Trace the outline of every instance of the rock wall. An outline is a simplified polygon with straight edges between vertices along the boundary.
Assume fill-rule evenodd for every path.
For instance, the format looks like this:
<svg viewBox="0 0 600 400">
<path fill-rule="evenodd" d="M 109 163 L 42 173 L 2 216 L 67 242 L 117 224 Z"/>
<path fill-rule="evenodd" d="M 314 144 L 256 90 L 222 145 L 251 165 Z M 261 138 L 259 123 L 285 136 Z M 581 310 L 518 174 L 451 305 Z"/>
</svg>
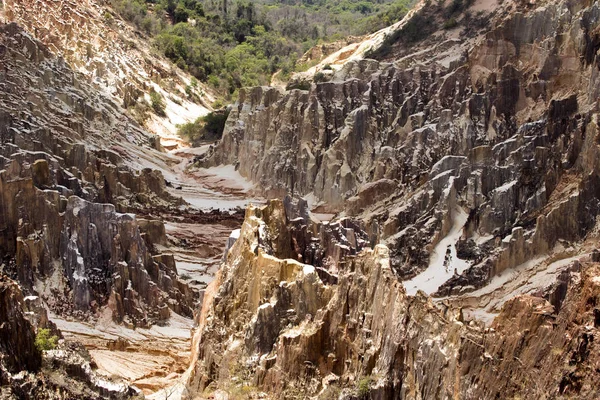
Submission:
<svg viewBox="0 0 600 400">
<path fill-rule="evenodd" d="M 309 90 L 289 90 L 261 87 L 243 90 L 228 119 L 222 141 L 198 164 L 208 166 L 224 163 L 236 165 L 241 174 L 257 183 L 267 197 L 289 193 L 313 199 L 319 210 L 342 212 L 363 219 L 369 233 L 390 246 L 392 267 L 403 279 L 412 277 L 426 268 L 434 246 L 448 234 L 461 210 L 468 215 L 459 244 L 475 269 L 441 289 L 441 294 L 471 290 L 488 282 L 491 277 L 552 249 L 559 240 L 571 242 L 581 240 L 592 226 L 600 208 L 598 186 L 598 140 L 596 92 L 598 81 L 594 32 L 598 25 L 598 6 L 557 1 L 531 5 L 510 2 L 482 12 L 488 20 L 480 32 L 466 29 L 450 40 L 446 31 L 433 32 L 427 39 L 404 47 L 402 54 L 390 55 L 392 63 L 364 60 L 347 62 L 326 82 L 312 84 Z M 429 4 L 419 10 L 417 14 L 441 26 L 439 6 Z"/>
<path fill-rule="evenodd" d="M 146 222 L 140 226 L 134 215 L 124 213 L 142 210 L 146 213 L 175 210 L 184 203 L 170 195 L 161 172 L 154 169 L 138 167 L 144 162 L 138 158 L 146 152 L 152 157 L 159 154 L 150 147 L 150 135 L 124 114 L 120 106 L 99 93 L 59 58 L 54 57 L 47 48 L 16 25 L 0 26 L 0 55 L 4 68 L 0 76 L 0 119 L 0 256 L 5 264 L 3 270 L 20 283 L 28 295 L 39 294 L 54 312 L 93 319 L 102 307 L 110 305 L 115 320 L 142 327 L 167 318 L 171 310 L 191 317 L 197 294 L 178 280 L 173 256 L 159 254 L 154 243 L 164 244 L 164 237 L 155 234 L 161 229 L 149 229 Z"/>
<path fill-rule="evenodd" d="M 272 227 L 289 219 L 281 202 L 272 202 L 264 208 L 249 208 L 239 238 L 233 246 L 214 286 L 214 296 L 207 296 L 194 342 L 197 347 L 195 365 L 187 388 L 191 398 L 215 391 L 281 398 L 299 397 L 388 399 L 451 398 L 596 398 L 600 392 L 593 368 L 600 354 L 596 341 L 598 330 L 596 300 L 600 292 L 596 277 L 600 270 L 600 264 L 591 262 L 575 265 L 565 277 L 566 291 L 548 294 L 555 306 L 542 297 L 522 296 L 507 302 L 490 328 L 464 321 L 461 310 L 444 303 L 436 305 L 424 295 L 408 296 L 391 269 L 389 249 L 380 245 L 349 258 L 336 274 L 335 284 L 321 279 L 313 266 L 290 259 L 277 258 L 268 250 L 272 239 Z"/>
<path fill-rule="evenodd" d="M 145 106 L 149 110 L 150 93 L 153 89 L 162 96 L 166 106 L 166 118 L 150 113 L 144 116 L 137 114 L 140 119 L 146 119 L 144 123 L 150 131 L 160 136 L 162 144 L 169 148 L 176 147 L 185 142 L 177 136 L 176 125 L 192 121 L 208 112 L 214 99 L 202 85 L 195 98 L 191 100 L 186 93 L 186 87 L 191 81 L 191 76 L 173 67 L 169 61 L 151 51 L 150 39 L 121 18 L 111 7 L 110 2 L 94 0 L 66 1 L 31 0 L 6 0 L 0 9 L 5 22 L 16 22 L 44 44 L 55 54 L 60 55 L 98 91 L 105 93 L 130 110 L 132 115 L 136 114 L 135 110 Z"/>
<path fill-rule="evenodd" d="M 6 368 L 7 372 L 18 372 L 22 370 L 37 371 L 41 367 L 42 361 L 41 352 L 35 347 L 35 332 L 31 324 L 25 317 L 22 307 L 24 300 L 21 291 L 15 282 L 2 275 L 0 278 L 0 367 Z M 3 375 L 5 371 L 0 371 Z"/>
</svg>

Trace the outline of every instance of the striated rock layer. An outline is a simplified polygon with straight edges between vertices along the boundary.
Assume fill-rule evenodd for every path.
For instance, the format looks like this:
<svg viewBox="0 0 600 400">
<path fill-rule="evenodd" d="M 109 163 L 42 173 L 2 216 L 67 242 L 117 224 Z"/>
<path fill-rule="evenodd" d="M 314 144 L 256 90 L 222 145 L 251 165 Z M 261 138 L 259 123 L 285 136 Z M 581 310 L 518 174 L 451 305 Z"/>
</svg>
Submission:
<svg viewBox="0 0 600 400">
<path fill-rule="evenodd" d="M 596 368 L 600 355 L 597 340 L 599 332 L 598 307 L 600 264 L 589 260 L 575 266 L 565 277 L 566 289 L 552 295 L 554 306 L 542 297 L 521 296 L 507 302 L 490 328 L 464 322 L 460 310 L 447 305 L 436 306 L 424 295 L 408 296 L 391 269 L 388 248 L 379 245 L 348 259 L 337 271 L 335 283 L 322 280 L 313 266 L 274 255 L 294 246 L 294 241 L 282 242 L 276 234 L 286 222 L 290 224 L 290 216 L 281 202 L 271 202 L 263 208 L 249 208 L 240 235 L 205 300 L 198 330 L 194 339 L 195 362 L 188 386 L 189 398 L 203 398 L 213 392 L 277 398 L 329 398 L 414 399 L 454 398 L 469 399 L 494 398 L 597 398 L 600 392 Z M 307 230 L 313 225 L 305 220 Z"/>
<path fill-rule="evenodd" d="M 350 214 L 364 220 L 367 232 L 389 246 L 392 269 L 403 279 L 412 278 L 427 268 L 436 245 L 455 231 L 459 235 L 450 243 L 469 267 L 450 271 L 447 280 L 425 290 L 442 295 L 463 293 L 484 286 L 497 274 L 552 251 L 558 243 L 577 243 L 592 229 L 600 209 L 598 117 L 597 103 L 599 80 L 597 57 L 600 8 L 597 3 L 549 1 L 532 5 L 512 2 L 490 5 L 475 1 L 472 14 L 477 14 L 466 28 L 430 32 L 423 30 L 424 39 L 413 43 L 399 34 L 398 45 L 387 57 L 389 62 L 370 60 L 349 61 L 337 70 L 328 82 L 314 83 L 309 90 L 283 91 L 266 87 L 244 89 L 233 107 L 221 142 L 205 157 L 198 160 L 201 165 L 235 164 L 242 175 L 258 183 L 266 196 L 280 196 L 289 193 L 310 198 L 320 210 Z M 443 26 L 441 4 L 426 4 L 411 17 Z"/>
<path fill-rule="evenodd" d="M 200 116 L 204 115 L 211 109 L 210 104 L 214 99 L 202 85 L 193 98 L 186 94 L 186 87 L 191 81 L 191 76 L 173 67 L 169 61 L 152 51 L 148 38 L 124 21 L 112 10 L 110 2 L 94 0 L 66 0 L 62 1 L 42 0 L 6 0 L 0 7 L 0 13 L 6 22 L 16 22 L 42 42 L 54 53 L 62 56 L 76 70 L 81 73 L 96 90 L 110 95 L 141 120 L 149 130 L 160 136 L 163 145 L 170 148 L 176 147 L 185 143 L 177 134 L 177 125 L 193 121 Z M 146 111 L 141 114 L 137 111 L 149 107 L 151 90 L 162 96 L 166 106 L 164 117 Z"/>
<path fill-rule="evenodd" d="M 248 212 L 239 238 L 231 249 L 216 282 L 208 289 L 194 342 L 195 360 L 188 386 L 191 399 L 227 394 L 277 398 L 468 399 L 509 398 L 597 398 L 600 394 L 597 376 L 598 297 L 600 185 L 600 133 L 598 127 L 598 64 L 600 9 L 597 3 L 562 1 L 489 3 L 479 0 L 467 4 L 468 12 L 447 10 L 458 3 L 423 2 L 401 24 L 402 28 L 373 52 L 380 60 L 353 60 L 317 77 L 309 90 L 287 90 L 265 87 L 244 89 L 233 107 L 221 142 L 197 161 L 199 165 L 234 164 L 242 175 L 256 182 L 266 196 L 302 195 L 316 212 L 354 218 L 355 236 L 363 239 L 363 250 L 333 238 L 331 248 L 323 253 L 336 262 L 319 263 L 299 254 L 296 236 L 280 235 L 282 224 L 303 232 L 317 232 L 327 226 L 300 217 L 278 202 Z M 340 258 L 330 256 L 345 247 L 351 248 Z M 444 24 L 451 15 L 456 27 Z"/>
<path fill-rule="evenodd" d="M 39 294 L 52 310 L 60 314 L 93 317 L 107 304 L 112 310 L 114 319 L 131 325 L 146 326 L 169 317 L 170 310 L 189 316 L 198 294 L 178 280 L 173 255 L 157 253 L 155 244 L 164 244 L 162 221 L 140 220 L 127 212 L 160 210 L 173 211 L 184 202 L 169 195 L 161 171 L 141 167 L 143 153 L 159 156 L 151 147 L 153 137 L 124 114 L 120 106 L 96 91 L 66 64 L 15 24 L 0 26 L 0 58 L 4 68 L 0 74 L 0 209 L 0 256 L 3 262 L 2 270 L 18 281 L 28 294 Z"/>
</svg>

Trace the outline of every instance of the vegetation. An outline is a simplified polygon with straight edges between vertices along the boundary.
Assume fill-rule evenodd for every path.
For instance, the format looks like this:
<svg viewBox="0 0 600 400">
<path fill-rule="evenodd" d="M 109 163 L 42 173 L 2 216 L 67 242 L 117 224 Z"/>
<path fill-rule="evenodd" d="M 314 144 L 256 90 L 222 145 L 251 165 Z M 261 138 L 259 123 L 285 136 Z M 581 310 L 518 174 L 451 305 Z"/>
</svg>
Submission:
<svg viewBox="0 0 600 400">
<path fill-rule="evenodd" d="M 469 7 L 473 4 L 474 0 L 453 0 L 446 6 L 444 0 L 438 0 L 435 5 L 428 1 L 423 9 L 417 13 L 400 29 L 387 36 L 380 47 L 367 52 L 366 57 L 377 59 L 382 59 L 390 54 L 394 45 L 401 43 L 408 45 L 419 42 L 429 37 L 440 25 L 443 29 L 448 30 L 456 28 L 460 24 L 464 25 L 466 31 L 473 29 L 478 29 L 486 24 L 487 20 L 478 15 L 477 18 L 472 18 L 468 10 Z"/>
<path fill-rule="evenodd" d="M 434 27 L 432 19 L 422 14 L 415 14 L 404 26 L 402 29 L 398 30 L 387 36 L 382 44 L 379 48 L 367 52 L 366 56 L 370 58 L 380 59 L 388 55 L 391 51 L 393 45 L 398 42 L 402 42 L 408 44 L 417 42 L 422 40 L 429 36 L 433 31 Z"/>
<path fill-rule="evenodd" d="M 240 87 L 267 84 L 272 74 L 280 69 L 283 80 L 298 68 L 296 61 L 301 54 L 319 42 L 337 40 L 349 35 L 365 34 L 389 25 L 402 18 L 415 0 L 194 0 L 112 0 L 111 4 L 116 12 L 152 38 L 157 49 L 182 69 L 187 71 L 200 81 L 207 83 L 228 99 L 235 96 Z"/>
<path fill-rule="evenodd" d="M 150 92 L 151 106 L 152 108 L 156 114 L 162 117 L 166 116 L 165 112 L 165 108 L 166 106 L 163 97 L 157 92 L 153 90 Z"/>
<path fill-rule="evenodd" d="M 196 121 L 178 126 L 178 133 L 180 136 L 185 138 L 193 144 L 196 145 L 203 141 L 212 141 L 220 139 L 222 136 L 227 118 L 229 114 L 228 110 L 224 109 L 212 112 L 203 117 L 198 118 Z"/>
<path fill-rule="evenodd" d="M 286 89 L 287 90 L 297 89 L 302 90 L 308 91 L 311 87 L 311 83 L 307 81 L 303 80 L 298 80 L 300 81 L 291 81 L 287 84 Z"/>
<path fill-rule="evenodd" d="M 35 341 L 35 346 L 41 351 L 45 351 L 52 350 L 56 348 L 58 343 L 58 337 L 55 335 L 51 335 L 50 329 L 40 328 L 37 333 Z"/>
<path fill-rule="evenodd" d="M 372 382 L 373 384 L 373 378 L 369 375 L 362 378 L 361 378 L 357 384 L 357 394 L 360 399 L 368 398 L 367 397 L 370 393 Z"/>
<path fill-rule="evenodd" d="M 326 75 L 325 74 L 321 72 L 316 72 L 313 77 L 313 81 L 316 83 L 322 82 L 326 82 L 328 80 Z"/>
</svg>

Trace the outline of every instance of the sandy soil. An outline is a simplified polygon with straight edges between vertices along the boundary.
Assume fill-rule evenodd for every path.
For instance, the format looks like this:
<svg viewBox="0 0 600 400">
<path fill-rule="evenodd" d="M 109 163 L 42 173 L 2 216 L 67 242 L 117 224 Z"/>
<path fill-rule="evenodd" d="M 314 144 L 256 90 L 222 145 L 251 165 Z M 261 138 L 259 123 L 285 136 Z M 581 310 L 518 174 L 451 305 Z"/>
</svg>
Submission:
<svg viewBox="0 0 600 400">
<path fill-rule="evenodd" d="M 107 312 L 95 325 L 79 321 L 69 320 L 53 315 L 49 316 L 57 325 L 67 339 L 76 340 L 85 345 L 97 366 L 97 372 L 108 377 L 120 377 L 143 390 L 145 394 L 150 394 L 166 386 L 170 386 L 176 383 L 189 364 L 191 332 L 193 325 L 193 320 L 174 314 L 171 318 L 167 326 L 154 326 L 150 329 L 139 329 L 131 330 L 119 325 L 115 324 Z"/>
</svg>

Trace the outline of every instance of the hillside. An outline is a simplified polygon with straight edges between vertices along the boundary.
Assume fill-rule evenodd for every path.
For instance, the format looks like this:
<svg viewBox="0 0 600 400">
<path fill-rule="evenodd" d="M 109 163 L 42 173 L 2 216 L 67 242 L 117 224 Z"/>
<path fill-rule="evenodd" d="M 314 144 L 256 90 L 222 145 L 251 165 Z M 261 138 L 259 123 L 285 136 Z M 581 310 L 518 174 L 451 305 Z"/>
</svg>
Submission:
<svg viewBox="0 0 600 400">
<path fill-rule="evenodd" d="M 148 0 L 116 0 L 111 3 L 115 11 L 146 34 L 160 51 L 174 63 L 224 96 L 226 100 L 235 99 L 238 90 L 243 87 L 269 84 L 272 73 L 279 71 L 280 79 L 287 79 L 292 72 L 311 66 L 296 61 L 306 51 L 319 42 L 339 40 L 352 35 L 360 35 L 380 29 L 403 16 L 411 5 L 411 0 L 393 0 L 371 1 L 362 0 L 289 2 L 285 1 L 245 1 L 229 2 L 225 1 L 171 0 L 154 1 Z"/>
<path fill-rule="evenodd" d="M 152 49 L 152 44 L 144 37 L 139 35 L 133 27 L 123 20 L 105 3 L 92 0 L 76 1 L 53 1 L 37 0 L 15 1 L 4 1 L 3 20 L 18 23 L 46 45 L 51 52 L 64 58 L 74 70 L 85 75 L 88 81 L 99 91 L 117 99 L 139 125 L 160 137 L 162 145 L 171 148 L 183 145 L 183 141 L 177 134 L 177 125 L 193 121 L 211 111 L 215 97 L 209 89 L 201 85 L 192 85 L 192 77 L 172 65 L 168 60 Z"/>
<path fill-rule="evenodd" d="M 0 324 L 0 398 L 25 399 L 147 398 L 152 399 L 597 399 L 600 328 L 600 132 L 598 128 L 600 6 L 588 1 L 445 0 L 410 3 L 391 1 L 261 1 L 25 0 L 3 2 L 0 42 Z"/>
</svg>

